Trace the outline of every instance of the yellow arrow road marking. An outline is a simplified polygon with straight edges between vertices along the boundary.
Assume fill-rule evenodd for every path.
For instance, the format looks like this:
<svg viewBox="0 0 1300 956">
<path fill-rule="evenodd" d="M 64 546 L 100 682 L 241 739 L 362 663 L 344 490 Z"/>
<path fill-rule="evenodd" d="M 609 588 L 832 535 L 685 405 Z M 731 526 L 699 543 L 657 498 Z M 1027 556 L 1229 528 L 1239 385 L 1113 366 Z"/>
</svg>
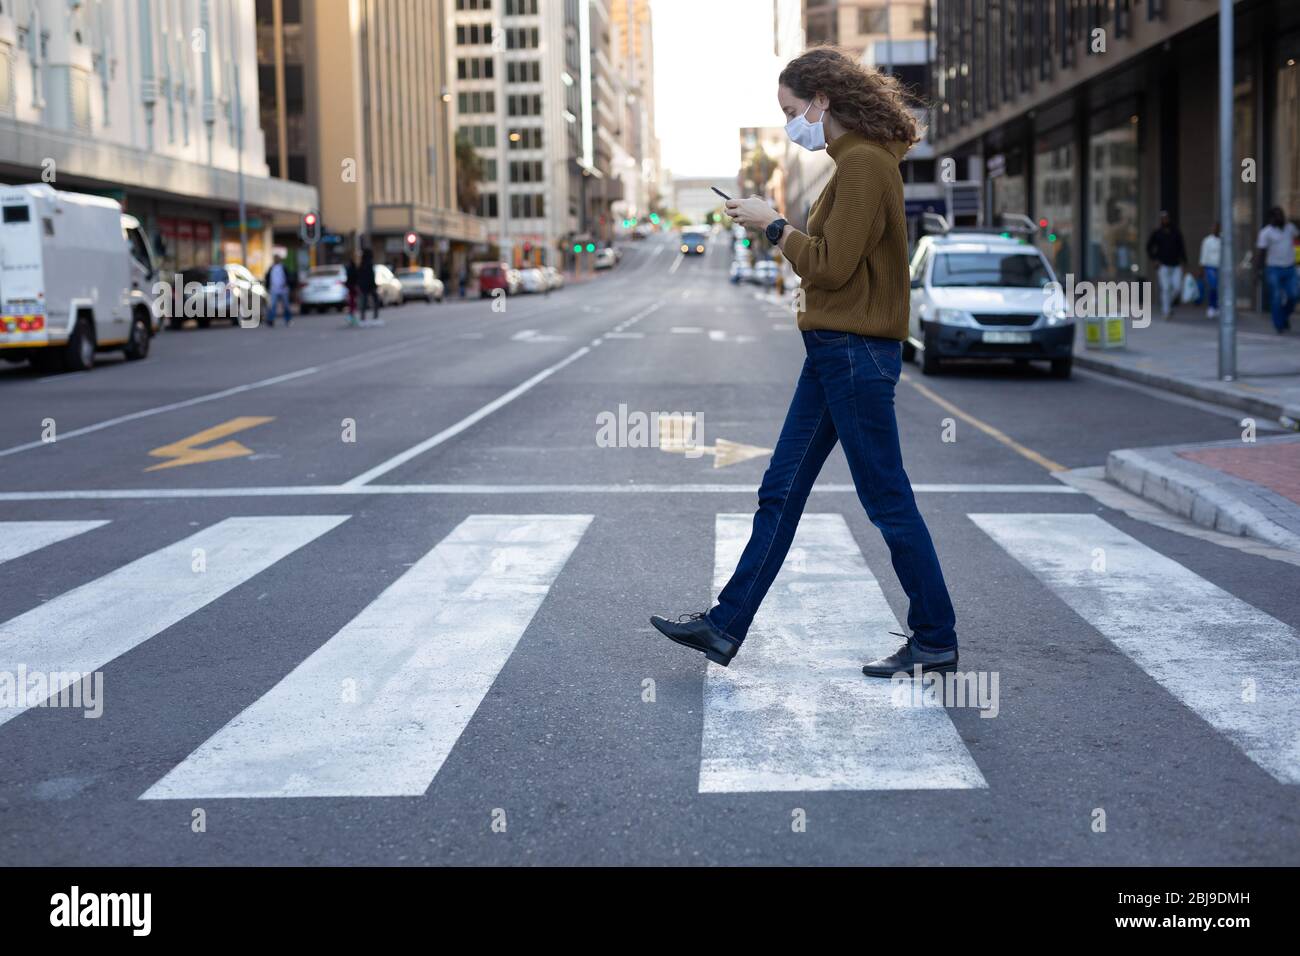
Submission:
<svg viewBox="0 0 1300 956">
<path fill-rule="evenodd" d="M 688 457 L 698 457 L 705 454 L 714 456 L 714 469 L 725 467 L 754 458 L 770 454 L 772 450 L 718 438 L 713 446 L 697 444 L 694 439 L 696 416 L 691 414 L 663 415 L 659 420 L 659 446 L 662 451 L 684 454 Z"/>
<path fill-rule="evenodd" d="M 196 447 L 227 436 L 274 420 L 274 417 L 241 416 L 199 432 L 182 440 L 151 450 L 149 456 L 171 459 L 144 469 L 148 471 L 251 455 L 253 451 L 237 441 L 229 441 L 208 448 Z"/>
</svg>

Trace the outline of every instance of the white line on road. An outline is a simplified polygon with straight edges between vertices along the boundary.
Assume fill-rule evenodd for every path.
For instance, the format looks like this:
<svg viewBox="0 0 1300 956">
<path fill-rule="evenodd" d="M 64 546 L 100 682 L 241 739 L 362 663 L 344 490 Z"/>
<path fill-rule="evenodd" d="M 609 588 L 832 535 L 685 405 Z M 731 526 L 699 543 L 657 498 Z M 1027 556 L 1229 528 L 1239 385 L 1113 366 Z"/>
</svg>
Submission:
<svg viewBox="0 0 1300 956">
<path fill-rule="evenodd" d="M 347 519 L 338 515 L 229 518 L 171 545 L 137 559 L 0 625 L 0 673 L 14 674 L 22 667 L 29 673 L 94 672 L 208 604 Z M 0 725 L 26 710 L 30 701 L 17 700 L 15 706 L 0 708 Z M 197 553 L 202 555 L 203 570 L 194 569 Z"/>
<path fill-rule="evenodd" d="M 672 326 L 669 331 L 673 334 L 699 334 L 704 331 L 702 327 L 684 326 Z"/>
<path fill-rule="evenodd" d="M 1235 744 L 1247 757 L 1282 783 L 1300 784 L 1300 708 L 1295 707 L 1300 681 L 1300 641 L 1291 627 L 1248 604 L 1092 514 L 970 514 L 970 518 L 1084 620 L 1177 699 Z"/>
<path fill-rule="evenodd" d="M 376 494 L 411 495 L 611 494 L 755 494 L 756 485 L 739 483 L 621 484 L 448 484 L 355 485 L 350 483 L 341 485 L 142 489 L 80 489 L 9 492 L 0 493 L 0 502 L 79 500 L 292 497 L 340 496 Z M 1079 495 L 1077 488 L 1054 484 L 921 484 L 912 485 L 914 493 L 958 494 L 963 493 Z M 813 493 L 856 493 L 853 484 L 825 483 L 813 486 Z"/>
<path fill-rule="evenodd" d="M 522 636 L 592 519 L 589 515 L 476 515 L 469 517 L 292 672 L 208 740 L 146 792 L 141 799 L 352 796 L 417 796 L 428 788 Z"/>
<path fill-rule="evenodd" d="M 558 362 L 544 369 L 451 426 L 366 471 L 345 483 L 347 487 L 363 486 L 461 433 L 494 412 L 530 390 L 544 380 L 591 351 L 591 346 L 582 346 Z M 637 313 L 620 325 L 625 327 L 657 310 L 662 303 L 655 303 Z"/>
<path fill-rule="evenodd" d="M 841 514 L 804 514 L 790 552 L 755 619 L 745 643 L 729 668 L 708 665 L 704 688 L 704 720 L 699 783 L 699 792 L 932 789 L 983 788 L 986 782 L 944 708 L 896 701 L 893 681 L 864 678 L 861 663 L 893 651 L 902 642 L 888 632 L 902 630 Z M 751 514 L 717 514 L 714 594 L 726 584 L 751 533 Z"/>
<path fill-rule="evenodd" d="M 668 271 L 669 276 L 673 274 L 677 271 L 685 257 L 684 254 L 678 253 Z"/>
<path fill-rule="evenodd" d="M 108 520 L 70 520 L 66 521 L 16 521 L 0 523 L 0 563 L 6 562 L 107 524 Z"/>
</svg>

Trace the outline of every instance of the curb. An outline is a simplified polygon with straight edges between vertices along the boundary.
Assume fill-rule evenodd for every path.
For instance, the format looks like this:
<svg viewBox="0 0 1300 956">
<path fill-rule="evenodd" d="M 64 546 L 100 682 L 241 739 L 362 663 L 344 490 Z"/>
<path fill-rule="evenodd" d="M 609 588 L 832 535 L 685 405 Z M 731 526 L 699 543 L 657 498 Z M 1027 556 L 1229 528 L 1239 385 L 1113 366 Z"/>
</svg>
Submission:
<svg viewBox="0 0 1300 956">
<path fill-rule="evenodd" d="M 1300 430 L 1300 406 L 1287 404 L 1241 393 L 1227 386 L 1190 381 L 1168 374 L 1132 368 L 1075 350 L 1074 361 L 1080 367 L 1175 393 L 1274 420 L 1293 430 Z"/>
<path fill-rule="evenodd" d="M 1291 551 L 1300 552 L 1300 536 L 1283 527 L 1212 480 L 1199 477 L 1182 468 L 1161 461 L 1161 457 L 1174 457 L 1168 449 L 1125 449 L 1111 452 L 1107 457 L 1105 472 L 1107 480 L 1202 526 L 1228 534 L 1253 538 Z"/>
</svg>

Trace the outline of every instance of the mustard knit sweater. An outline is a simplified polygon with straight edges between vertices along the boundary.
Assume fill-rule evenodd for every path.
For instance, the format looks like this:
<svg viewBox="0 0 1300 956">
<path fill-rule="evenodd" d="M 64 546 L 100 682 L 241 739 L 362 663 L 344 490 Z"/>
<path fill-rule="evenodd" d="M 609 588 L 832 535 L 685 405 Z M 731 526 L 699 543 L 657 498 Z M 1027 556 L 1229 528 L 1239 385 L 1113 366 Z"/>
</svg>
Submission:
<svg viewBox="0 0 1300 956">
<path fill-rule="evenodd" d="M 836 166 L 833 174 L 810 211 L 807 234 L 791 229 L 784 240 L 784 254 L 801 279 L 805 308 L 797 317 L 800 330 L 834 330 L 901 340 L 907 337 L 910 292 L 906 221 L 899 164 L 909 145 L 901 142 L 882 145 L 848 131 L 829 144 L 828 151 Z"/>
</svg>

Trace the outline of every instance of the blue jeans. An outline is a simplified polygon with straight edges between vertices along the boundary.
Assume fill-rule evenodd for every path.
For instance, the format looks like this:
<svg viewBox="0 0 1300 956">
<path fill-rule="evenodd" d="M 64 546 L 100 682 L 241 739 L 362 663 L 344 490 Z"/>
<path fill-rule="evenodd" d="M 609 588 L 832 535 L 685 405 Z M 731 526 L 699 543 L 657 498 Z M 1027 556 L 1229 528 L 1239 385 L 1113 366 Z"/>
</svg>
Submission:
<svg viewBox="0 0 1300 956">
<path fill-rule="evenodd" d="M 1296 266 L 1265 266 L 1265 280 L 1269 293 L 1272 322 L 1278 331 L 1289 327 L 1291 315 L 1300 296 Z"/>
<path fill-rule="evenodd" d="M 889 549 L 894 570 L 909 599 L 907 626 L 924 649 L 956 648 L 955 616 L 931 537 L 916 504 L 903 464 L 894 409 L 894 390 L 901 372 L 901 343 L 896 340 L 829 331 L 802 332 L 807 355 L 785 423 L 759 491 L 759 504 L 750 537 L 736 570 L 708 614 L 710 622 L 734 640 L 741 642 L 784 560 L 817 475 L 838 439 L 842 444 L 859 498 L 871 522 L 880 530 Z"/>
<path fill-rule="evenodd" d="M 268 320 L 268 324 L 273 326 L 277 316 L 282 308 L 286 326 L 291 321 L 290 297 L 288 291 L 281 291 L 271 293 Z"/>
<path fill-rule="evenodd" d="M 1205 266 L 1204 270 L 1207 300 L 1207 306 L 1211 309 L 1218 309 L 1218 267 L 1213 267 Z"/>
</svg>

